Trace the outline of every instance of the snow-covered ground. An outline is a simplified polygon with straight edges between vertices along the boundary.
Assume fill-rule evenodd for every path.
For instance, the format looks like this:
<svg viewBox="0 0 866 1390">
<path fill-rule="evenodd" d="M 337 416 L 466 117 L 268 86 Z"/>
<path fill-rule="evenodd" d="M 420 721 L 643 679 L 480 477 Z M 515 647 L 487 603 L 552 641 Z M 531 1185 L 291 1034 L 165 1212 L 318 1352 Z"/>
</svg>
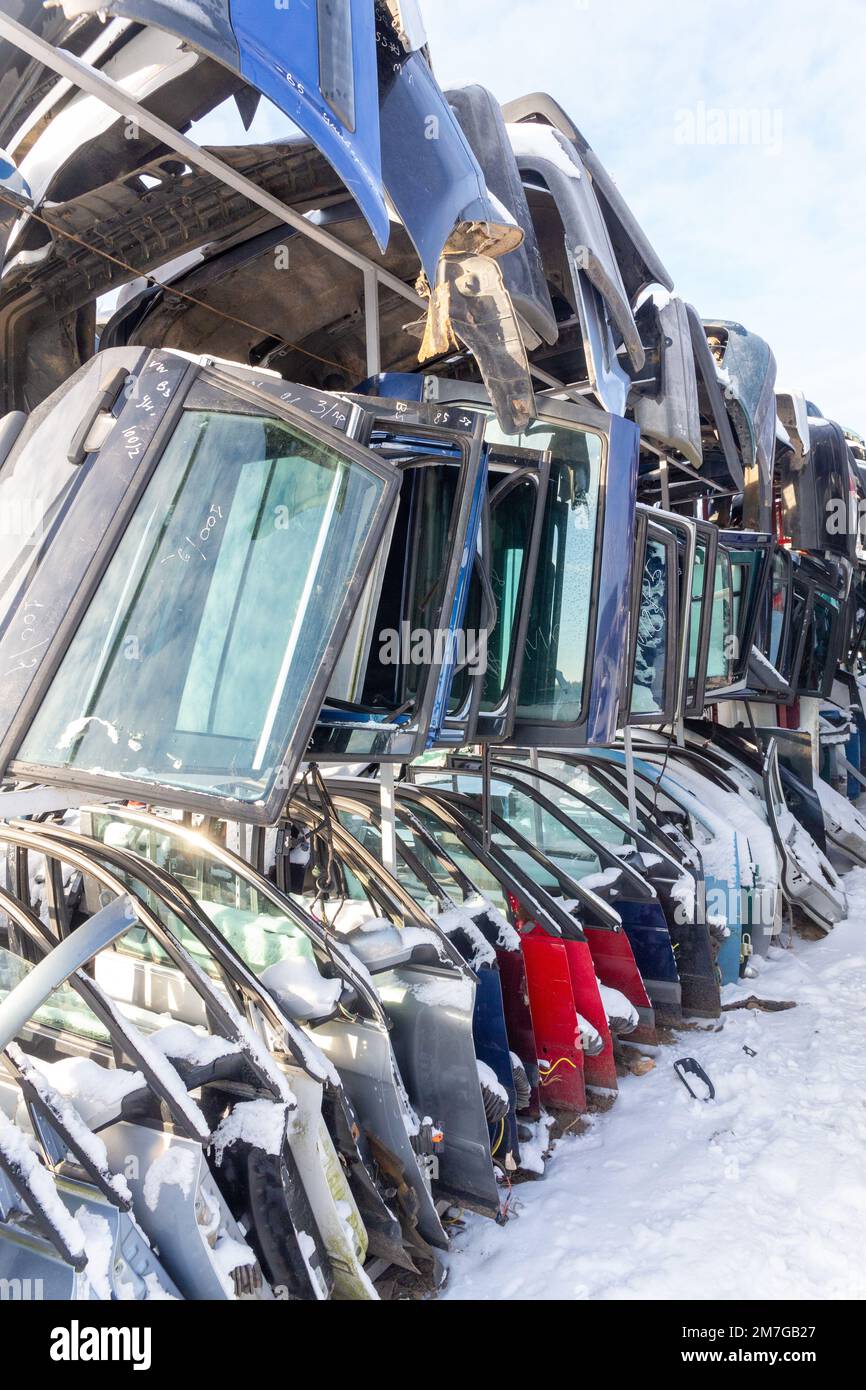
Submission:
<svg viewBox="0 0 866 1390">
<path fill-rule="evenodd" d="M 847 876 L 850 916 L 824 941 L 807 942 L 795 937 L 791 951 L 773 950 L 771 961 L 757 962 L 759 977 L 725 989 L 724 1003 L 747 997 L 796 1000 L 796 1009 L 776 1013 L 726 1012 L 722 1032 L 682 1031 L 673 1046 L 658 1048 L 654 1072 L 621 1080 L 619 1097 L 610 1112 L 593 1118 L 588 1133 L 559 1140 L 543 1179 L 514 1187 L 512 1217 L 504 1227 L 474 1216 L 455 1239 L 444 1297 L 454 1299 L 866 1299 L 866 869 Z M 716 1101 L 705 1104 L 692 1100 L 672 1069 L 675 1058 L 695 1056 L 715 1083 Z"/>
</svg>

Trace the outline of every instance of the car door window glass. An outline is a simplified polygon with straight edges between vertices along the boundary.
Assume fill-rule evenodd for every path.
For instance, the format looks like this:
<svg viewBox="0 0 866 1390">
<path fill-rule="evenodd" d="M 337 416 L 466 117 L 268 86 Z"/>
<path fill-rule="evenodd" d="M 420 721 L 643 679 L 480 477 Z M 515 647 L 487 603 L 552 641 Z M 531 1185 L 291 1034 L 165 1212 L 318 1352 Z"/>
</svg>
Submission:
<svg viewBox="0 0 866 1390">
<path fill-rule="evenodd" d="M 277 419 L 193 410 L 184 412 L 18 753 L 21 762 L 111 776 L 257 803 L 267 798 L 277 778 L 283 749 L 313 684 L 385 484 L 378 476 Z"/>
<path fill-rule="evenodd" d="M 596 566 L 596 528 L 598 519 L 602 454 L 602 437 L 582 430 L 555 426 L 540 419 L 519 436 L 506 438 L 509 443 L 530 449 L 550 451 L 551 462 L 546 505 L 518 701 L 519 720 L 573 723 L 580 719 L 583 700 L 591 600 Z"/>
<path fill-rule="evenodd" d="M 728 684 L 730 678 L 731 648 L 735 627 L 730 564 L 720 555 L 717 560 L 712 601 L 713 606 L 707 669 L 707 686 L 713 688 Z"/>
<path fill-rule="evenodd" d="M 647 542 L 639 612 L 632 698 L 632 708 L 635 713 L 663 713 L 665 702 L 671 577 L 668 564 L 668 551 L 664 544 L 649 538 Z"/>
</svg>

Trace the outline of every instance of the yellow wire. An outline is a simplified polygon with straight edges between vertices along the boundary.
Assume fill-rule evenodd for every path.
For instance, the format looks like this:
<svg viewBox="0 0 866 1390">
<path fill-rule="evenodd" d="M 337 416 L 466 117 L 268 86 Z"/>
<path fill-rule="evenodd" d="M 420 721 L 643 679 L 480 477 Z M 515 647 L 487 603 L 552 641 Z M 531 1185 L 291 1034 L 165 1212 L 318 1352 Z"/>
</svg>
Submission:
<svg viewBox="0 0 866 1390">
<path fill-rule="evenodd" d="M 544 1075 L 540 1077 L 540 1085 L 544 1086 L 548 1083 L 557 1069 L 562 1063 L 566 1063 L 576 1070 L 578 1066 L 569 1057 L 562 1056 L 546 1071 Z"/>
<path fill-rule="evenodd" d="M 505 1118 L 503 1117 L 500 1122 L 499 1132 L 497 1136 L 496 1142 L 491 1149 L 491 1156 L 494 1156 L 498 1150 L 504 1136 L 505 1122 Z"/>
</svg>

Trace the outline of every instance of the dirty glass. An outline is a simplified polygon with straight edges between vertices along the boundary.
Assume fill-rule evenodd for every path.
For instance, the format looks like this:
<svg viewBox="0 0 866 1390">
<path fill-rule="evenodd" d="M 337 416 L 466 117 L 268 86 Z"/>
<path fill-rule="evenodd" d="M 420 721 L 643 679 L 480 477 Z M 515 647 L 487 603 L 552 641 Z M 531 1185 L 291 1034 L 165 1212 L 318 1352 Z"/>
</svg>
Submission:
<svg viewBox="0 0 866 1390">
<path fill-rule="evenodd" d="M 756 600 L 756 593 L 764 557 L 763 551 L 753 550 L 736 550 L 731 552 L 732 568 L 732 578 L 733 628 L 738 637 L 742 640 L 753 613 Z"/>
<path fill-rule="evenodd" d="M 707 687 L 716 688 L 729 684 L 730 679 L 732 654 L 735 641 L 731 576 L 731 566 L 726 556 L 719 555 L 716 563 L 712 602 L 712 613 L 707 670 Z"/>
<path fill-rule="evenodd" d="M 621 804 L 603 787 L 584 775 L 584 771 L 551 759 L 539 759 L 539 769 L 549 773 L 561 782 L 569 783 L 577 789 L 579 783 L 592 797 L 592 803 L 573 795 L 568 786 L 561 786 L 533 777 L 530 767 L 518 774 L 579 828 L 608 848 L 634 843 L 626 824 L 618 819 L 624 813 Z M 613 820 L 598 807 L 605 808 L 613 813 Z"/>
<path fill-rule="evenodd" d="M 412 553 L 406 556 L 408 600 L 404 617 L 415 642 L 415 634 L 428 633 L 435 636 L 447 577 L 448 538 L 457 500 L 457 486 L 460 474 L 456 464 L 421 467 L 412 471 L 412 506 L 415 522 L 412 531 Z M 412 659 L 404 652 L 404 694 L 418 695 L 429 664 Z M 442 622 L 449 619 L 443 613 Z"/>
<path fill-rule="evenodd" d="M 170 830 L 137 825 L 107 813 L 91 813 L 92 836 L 106 845 L 132 852 L 172 875 L 194 900 L 243 961 L 256 973 L 289 957 L 303 956 L 313 960 L 312 946 L 300 927 L 282 910 L 230 867 Z M 214 973 L 210 955 L 191 932 L 136 880 L 128 884 L 181 940 L 185 948 L 210 973 Z M 166 964 L 169 958 L 145 928 L 135 928 L 123 938 L 124 947 Z"/>
<path fill-rule="evenodd" d="M 537 572 L 532 597 L 517 712 L 519 720 L 535 722 L 576 723 L 580 718 L 583 702 L 591 599 L 596 566 L 601 559 L 596 550 L 602 452 L 602 437 L 577 429 L 572 429 L 539 420 L 518 436 L 508 437 L 511 444 L 530 449 L 551 451 L 551 464 Z"/>
<path fill-rule="evenodd" d="M 837 600 L 824 593 L 816 592 L 804 649 L 802 669 L 799 684 L 803 691 L 820 692 L 825 681 L 835 616 L 839 607 Z"/>
<path fill-rule="evenodd" d="M 638 625 L 631 706 L 634 714 L 663 714 L 665 705 L 665 688 L 667 665 L 667 649 L 670 613 L 670 587 L 672 580 L 668 564 L 668 552 L 665 544 L 650 538 L 647 542 Z"/>
<path fill-rule="evenodd" d="M 508 680 L 515 654 L 514 647 L 515 625 L 519 616 L 519 607 L 524 587 L 524 574 L 528 548 L 530 543 L 538 493 L 534 482 L 527 479 L 518 484 L 495 505 L 491 513 L 491 583 L 497 606 L 497 623 L 488 641 L 487 666 L 480 708 L 484 712 L 496 710 L 508 692 Z"/>
<path fill-rule="evenodd" d="M 612 763 L 604 768 L 619 792 L 599 777 L 591 766 L 563 762 L 554 756 L 546 754 L 539 758 L 539 770 L 546 772 L 573 789 L 580 797 L 589 799 L 592 804 L 581 813 L 570 810 L 566 802 L 562 802 L 562 809 L 601 843 L 612 850 L 623 844 L 633 844 L 634 840 L 629 831 L 627 795 L 624 779 L 624 768 Z M 645 813 L 639 800 L 636 809 L 635 827 L 652 841 L 658 828 L 651 817 Z M 600 819 L 596 829 L 593 816 L 593 806 L 608 812 L 612 820 L 607 821 L 608 830 L 604 833 Z M 663 801 L 651 784 L 645 783 L 646 793 L 659 805 Z M 509 752 L 509 759 L 527 756 Z M 557 800 L 545 790 L 550 800 Z M 581 819 L 581 814 L 586 814 L 586 821 Z M 526 776 L 532 775 L 528 767 Z"/>
<path fill-rule="evenodd" d="M 797 675 L 794 667 L 797 657 L 807 605 L 807 594 L 805 590 L 795 577 L 792 588 L 791 611 L 791 638 L 785 653 L 782 674 L 787 681 L 793 684 Z"/>
<path fill-rule="evenodd" d="M 493 813 L 546 855 L 566 874 L 576 880 L 601 869 L 600 860 L 592 848 L 584 842 L 548 808 L 513 783 L 493 777 L 490 788 L 490 805 Z M 494 824 L 491 833 L 492 842 L 507 853 L 532 880 L 558 896 L 560 892 L 557 880 L 533 859 L 531 855 L 516 844 L 508 832 Z M 481 778 L 466 772 L 454 777 L 447 774 L 423 776 L 423 783 L 453 789 L 480 798 Z M 479 831 L 483 830 L 480 810 L 465 812 Z"/>
<path fill-rule="evenodd" d="M 733 561 L 732 566 L 732 614 L 734 631 L 739 632 L 742 618 L 744 603 L 744 595 L 747 589 L 748 577 L 746 566 L 738 561 Z"/>
<path fill-rule="evenodd" d="M 67 453 L 73 432 L 91 404 L 96 389 L 92 370 L 81 370 L 33 411 L 14 449 L 15 457 L 4 460 L 0 476 L 0 623 L 5 620 L 27 572 L 39 555 L 59 517 L 86 476 L 86 470 L 69 463 Z"/>
<path fill-rule="evenodd" d="M 182 416 L 24 740 L 18 758 L 27 763 L 117 777 L 252 803 L 266 799 L 275 785 L 282 753 L 316 678 L 384 485 L 376 476 L 277 419 L 189 410 Z"/>
<path fill-rule="evenodd" d="M 769 650 L 767 654 L 772 665 L 778 669 L 785 624 L 785 618 L 788 588 L 788 570 L 783 557 L 777 551 L 774 556 L 770 592 Z"/>
<path fill-rule="evenodd" d="M 700 651 L 700 641 L 704 602 L 704 595 L 708 554 L 707 542 L 697 536 L 689 610 L 688 641 L 688 676 L 690 681 L 696 680 Z"/>
<path fill-rule="evenodd" d="M 553 753 L 538 754 L 538 769 L 552 776 L 577 792 L 582 796 L 589 796 L 600 806 L 618 816 L 623 813 L 623 804 L 604 782 L 597 779 L 588 765 L 578 765 L 562 760 Z M 508 750 L 507 755 L 508 760 L 514 762 L 525 762 L 527 766 L 525 776 L 530 779 L 532 769 L 528 753 L 522 750 Z"/>
<path fill-rule="evenodd" d="M 106 1043 L 110 1040 L 108 1031 L 84 1001 L 70 985 L 64 984 L 50 993 L 33 1015 L 32 1022 L 43 1027 L 72 1033 L 93 1042 Z M 0 947 L 0 1004 L 34 968 L 33 964 L 7 949 Z"/>
<path fill-rule="evenodd" d="M 380 864 L 384 864 L 381 829 L 357 813 L 342 808 L 337 812 L 340 823 L 351 833 L 353 837 L 375 857 Z M 427 911 L 438 912 L 440 908 L 438 899 L 432 894 L 427 885 L 418 878 L 398 850 L 394 876 L 412 899 Z"/>
<path fill-rule="evenodd" d="M 352 14 L 349 0 L 317 0 L 319 51 L 319 88 L 324 99 L 346 129 L 354 133 L 356 120 L 355 105 L 355 78 L 353 60 Z"/>
<path fill-rule="evenodd" d="M 422 826 L 444 849 L 478 890 L 506 915 L 509 911 L 509 905 L 505 894 L 498 880 L 475 855 L 465 847 L 460 837 L 425 806 L 412 802 L 412 814 Z M 442 870 L 438 869 L 437 881 L 443 882 Z"/>
<path fill-rule="evenodd" d="M 565 874 L 576 881 L 600 872 L 602 865 L 596 853 L 546 808 L 510 786 L 506 794 L 492 796 L 493 810 L 504 820 L 509 829 L 513 828 L 540 850 Z M 556 897 L 563 893 L 558 880 L 527 852 L 516 845 L 509 833 L 494 826 L 491 839 L 516 861 L 528 877 Z M 479 812 L 478 823 L 480 829 L 481 821 Z"/>
<path fill-rule="evenodd" d="M 773 735 L 776 745 L 776 754 L 780 768 L 789 772 L 806 786 L 812 786 L 814 774 L 812 757 L 811 736 L 800 731 L 786 731 L 783 735 L 775 730 Z"/>
<path fill-rule="evenodd" d="M 405 818 L 407 814 L 398 804 L 395 828 L 397 840 L 410 851 L 426 873 L 443 891 L 443 897 L 459 902 L 464 898 L 464 884 L 459 877 L 459 871 L 442 858 L 444 853 L 440 837 L 434 843 Z"/>
<path fill-rule="evenodd" d="M 530 477 L 515 484 L 492 505 L 490 513 L 490 581 L 497 608 L 496 624 L 487 639 L 486 664 L 480 707 L 480 711 L 492 713 L 498 709 L 508 693 L 510 676 L 515 655 L 514 640 L 523 592 L 527 555 L 531 539 L 537 499 L 537 485 Z M 482 604 L 480 583 L 475 575 L 471 585 L 464 626 L 468 637 L 466 649 L 470 656 L 474 651 L 475 634 L 481 630 Z M 468 670 L 457 674 L 452 687 L 451 710 L 459 709 L 469 692 Z M 502 473 L 492 472 L 489 479 L 491 490 L 503 483 Z"/>
</svg>

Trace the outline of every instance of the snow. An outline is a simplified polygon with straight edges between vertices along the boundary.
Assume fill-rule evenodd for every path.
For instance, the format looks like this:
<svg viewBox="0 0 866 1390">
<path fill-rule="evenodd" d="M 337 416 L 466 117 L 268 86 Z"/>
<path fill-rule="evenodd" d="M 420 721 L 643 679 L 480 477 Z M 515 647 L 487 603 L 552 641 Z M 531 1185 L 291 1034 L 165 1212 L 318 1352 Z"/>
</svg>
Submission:
<svg viewBox="0 0 866 1390">
<path fill-rule="evenodd" d="M 311 1235 L 304 1231 L 297 1231 L 298 1248 L 307 1267 L 312 1287 L 320 1299 L 326 1299 L 327 1291 L 324 1286 L 322 1278 L 314 1263 L 317 1252 L 315 1241 Z"/>
<path fill-rule="evenodd" d="M 24 1079 L 33 1086 L 46 1109 L 63 1125 L 67 1133 L 100 1176 L 117 1194 L 122 1201 L 131 1203 L 131 1193 L 124 1177 L 110 1172 L 106 1147 L 101 1139 L 91 1131 L 71 1102 L 50 1084 L 36 1060 L 27 1057 L 15 1043 L 9 1043 L 6 1052 Z"/>
<path fill-rule="evenodd" d="M 691 874 L 683 873 L 676 882 L 671 885 L 670 894 L 673 901 L 677 903 L 682 914 L 682 921 L 688 923 L 695 921 L 696 895 L 696 881 Z M 730 935 L 729 930 L 725 924 L 725 934 Z"/>
<path fill-rule="evenodd" d="M 577 1018 L 581 1048 L 583 1052 L 590 1056 L 598 1056 L 604 1048 L 604 1041 L 599 1033 L 591 1023 L 582 1014 L 576 1013 Z"/>
<path fill-rule="evenodd" d="M 531 1137 L 527 1140 L 520 1140 L 520 1166 L 523 1171 L 544 1175 L 549 1147 L 549 1130 L 553 1123 L 553 1116 L 544 1114 L 538 1121 L 528 1125 L 521 1120 L 521 1129 L 530 1129 Z"/>
<path fill-rule="evenodd" d="M 520 939 L 519 934 L 499 909 L 488 899 L 480 895 L 473 895 L 465 900 L 464 909 L 476 919 L 484 913 L 487 917 L 491 925 L 497 929 L 497 945 L 500 949 L 512 951 L 520 951 Z"/>
<path fill-rule="evenodd" d="M 103 991 L 99 990 L 102 1008 L 112 1015 L 121 1034 L 134 1045 L 143 1060 L 160 1081 L 202 1140 L 209 1140 L 210 1132 L 201 1111 L 189 1095 L 177 1072 L 148 1036 L 134 1027 L 110 997 Z M 87 1066 L 95 1068 L 95 1074 L 87 1074 L 99 1087 L 90 1102 L 94 1107 L 94 1115 L 111 1104 L 119 1105 L 125 1091 L 115 1097 L 108 1098 L 110 1086 L 120 1087 L 119 1077 L 127 1077 L 126 1087 L 131 1091 L 145 1085 L 144 1077 L 140 1072 L 130 1073 L 118 1068 L 111 1072 L 88 1061 Z M 76 1100 L 78 1108 L 82 1109 L 83 1097 L 81 1093 L 83 1073 L 76 1082 L 74 1072 L 76 1067 L 80 1068 L 85 1059 L 77 1058 L 48 1066 L 42 1065 L 42 1069 L 57 1088 Z M 59 1083 L 56 1068 L 72 1063 L 71 1082 L 79 1091 L 67 1090 Z M 189 971 L 203 973 L 189 957 Z M 90 988 L 98 991 L 98 985 L 91 981 Z M 135 1079 L 137 1085 L 131 1086 L 130 1076 Z M 84 1119 L 92 1118 L 85 1112 Z"/>
<path fill-rule="evenodd" d="M 611 886 L 616 883 L 621 876 L 622 871 L 614 866 L 601 871 L 588 874 L 579 879 L 581 888 L 595 892 L 600 888 Z"/>
<path fill-rule="evenodd" d="M 423 1004 L 434 1007 L 452 1008 L 458 1011 L 471 1014 L 474 1006 L 474 986 L 472 980 L 460 975 L 456 975 L 450 978 L 440 976 L 431 978 L 422 982 L 410 984 L 409 988 L 412 994 Z M 388 995 L 387 990 L 382 990 L 382 999 L 387 1001 Z"/>
<path fill-rule="evenodd" d="M 273 1156 L 280 1156 L 286 1133 L 288 1106 L 284 1103 L 261 1099 L 236 1104 L 230 1114 L 222 1120 L 213 1137 L 214 1153 L 217 1164 L 221 1164 L 225 1150 L 234 1142 L 241 1141 L 256 1147 Z"/>
<path fill-rule="evenodd" d="M 822 779 L 816 777 L 814 783 L 815 789 L 828 830 L 833 836 L 842 836 L 845 843 L 850 843 L 850 847 L 858 854 L 866 856 L 866 820 L 848 799 Z"/>
<path fill-rule="evenodd" d="M 165 1289 L 160 1282 L 159 1277 L 154 1271 L 145 1276 L 144 1281 L 146 1290 L 145 1301 L 177 1301 L 174 1296 Z"/>
<path fill-rule="evenodd" d="M 505 1089 L 501 1084 L 492 1068 L 481 1060 L 477 1059 L 476 1063 L 480 1083 L 507 1106 L 510 1104 L 508 1095 Z"/>
<path fill-rule="evenodd" d="M 151 1042 L 165 1057 L 198 1066 L 205 1066 L 223 1057 L 241 1053 L 239 1044 L 215 1035 L 209 1035 L 184 1023 L 172 1023 L 151 1035 Z"/>
<path fill-rule="evenodd" d="M 370 934 L 384 930 L 393 929 L 394 925 L 390 918 L 384 917 L 368 917 L 359 913 L 352 930 L 365 934 Z M 345 930 L 345 907 L 350 904 L 344 904 L 342 909 L 334 915 L 334 922 L 336 926 L 338 916 L 343 918 L 338 927 L 339 930 Z"/>
<path fill-rule="evenodd" d="M 92 1118 L 104 1119 L 106 1112 L 117 1110 L 125 1097 L 146 1086 L 142 1072 L 106 1068 L 86 1057 L 70 1056 L 53 1063 L 41 1060 L 30 1059 L 47 1080 L 55 1092 L 76 1104 L 85 1122 Z"/>
<path fill-rule="evenodd" d="M 866 1213 L 866 1115 L 861 1081 L 866 1038 L 866 870 L 857 868 L 846 877 L 850 916 L 830 936 L 811 943 L 795 937 L 791 951 L 772 947 L 768 959 L 755 961 L 760 978 L 725 988 L 725 1003 L 758 994 L 759 998 L 796 1000 L 796 1009 L 773 1013 L 739 1010 L 725 1014 L 722 1032 L 681 1032 L 673 1045 L 654 1050 L 656 1069 L 643 1076 L 625 1076 L 612 1110 L 589 1118 L 587 1132 L 559 1140 L 543 1181 L 514 1186 L 510 1210 L 516 1215 L 503 1227 L 472 1215 L 447 1256 L 450 1276 L 443 1298 L 476 1300 L 549 1299 L 860 1300 L 866 1298 L 866 1256 L 862 1235 Z M 673 1061 L 690 1054 L 698 1060 L 715 1084 L 716 1100 L 703 1105 L 692 1100 L 673 1070 Z"/>
<path fill-rule="evenodd" d="M 285 1024 L 286 1037 L 297 1052 L 307 1073 L 315 1079 L 339 1089 L 341 1084 L 337 1070 L 314 1041 L 301 1027 L 286 1019 Z M 293 1103 L 294 1097 L 285 1079 L 281 1075 L 280 1083 L 283 1096 L 289 1103 Z M 361 975 L 360 962 L 354 960 L 353 968 Z M 262 1048 L 260 1053 L 266 1057 L 271 1056 Z M 348 953 L 343 951 L 344 957 Z"/>
<path fill-rule="evenodd" d="M 156 1211 L 159 1201 L 160 1193 L 164 1185 L 179 1186 L 185 1198 L 189 1195 L 196 1177 L 198 1162 L 196 1157 L 191 1150 L 178 1146 L 168 1148 L 155 1160 L 149 1165 L 143 1188 L 143 1194 L 146 1205 L 152 1211 Z"/>
<path fill-rule="evenodd" d="M 222 1231 L 214 1247 L 214 1261 L 218 1277 L 225 1293 L 230 1297 L 235 1297 L 235 1285 L 231 1275 L 237 1269 L 256 1265 L 256 1258 L 251 1249 Z"/>
<path fill-rule="evenodd" d="M 468 962 L 476 972 L 483 965 L 493 965 L 496 961 L 496 952 L 476 925 L 471 914 L 467 910 L 465 906 L 452 906 L 436 915 L 433 919 L 444 934 L 448 936 L 459 930 L 463 932 L 472 952 Z"/>
<path fill-rule="evenodd" d="M 777 821 L 781 836 L 796 862 L 796 869 L 807 881 L 803 895 L 808 902 L 808 884 L 813 883 L 820 887 L 824 893 L 831 893 L 836 901 L 836 907 L 840 914 L 845 910 L 844 892 L 838 876 L 814 840 L 786 807 L 777 812 Z M 793 892 L 794 874 L 789 879 Z"/>
<path fill-rule="evenodd" d="M 205 1143 L 210 1137 L 210 1131 L 202 1111 L 190 1095 L 176 1070 L 151 1039 L 127 1022 L 125 1026 L 127 1034 L 133 1038 L 143 1060 L 161 1084 L 176 1106 L 182 1113 L 196 1135 Z"/>
<path fill-rule="evenodd" d="M 38 1066 L 54 1090 L 73 1102 L 85 1123 L 105 1122 L 106 1112 L 117 1112 L 125 1096 L 145 1087 L 146 1083 L 143 1074 L 119 1068 L 105 1068 L 85 1057 L 68 1057 L 54 1063 L 39 1061 Z M 168 1093 L 202 1140 L 209 1140 L 210 1132 L 201 1110 L 189 1095 L 177 1072 L 153 1041 L 124 1020 L 124 1028 L 128 1036 L 134 1039 L 143 1059 L 162 1083 Z"/>
<path fill-rule="evenodd" d="M 374 919 L 356 928 L 351 938 L 352 947 L 369 969 L 386 968 L 393 959 L 396 952 L 402 955 L 412 952 L 415 947 L 429 947 L 434 950 L 440 962 L 446 965 L 450 964 L 448 954 L 438 933 L 421 926 L 397 926 L 388 919 Z"/>
<path fill-rule="evenodd" d="M 82 1204 L 75 1212 L 75 1219 L 84 1234 L 87 1262 L 85 1276 L 96 1297 L 102 1301 L 112 1301 L 111 1267 L 114 1250 L 111 1228 L 108 1221 Z"/>
<path fill-rule="evenodd" d="M 626 1034 L 634 1030 L 639 1024 L 640 1020 L 638 1012 L 626 997 L 619 991 L 612 987 L 604 985 L 601 981 L 597 979 L 598 988 L 607 1017 L 613 1031 Z"/>
<path fill-rule="evenodd" d="M 779 871 L 775 842 L 767 820 L 763 801 L 744 789 L 738 792 L 724 790 L 680 759 L 669 767 L 661 784 L 688 792 L 693 804 L 687 808 L 702 821 L 708 833 L 698 844 L 707 877 L 715 879 L 717 883 L 735 884 L 737 875 L 735 865 L 737 851 L 732 836 L 744 836 L 748 843 L 748 854 L 743 843 L 739 855 L 742 866 L 752 861 L 760 865 L 761 882 L 774 890 L 778 882 Z"/>
<path fill-rule="evenodd" d="M 199 1135 L 207 1141 L 211 1136 L 201 1111 L 189 1095 L 176 1071 L 153 1043 L 124 1020 L 124 1027 L 128 1033 L 133 1034 L 144 1059 L 158 1075 Z M 283 1073 L 274 1058 L 225 992 L 220 992 L 220 1006 L 229 1018 L 237 1040 L 286 1102 L 292 1104 L 294 1098 Z M 298 1049 L 310 1074 L 321 1080 L 336 1079 L 336 1074 L 319 1049 L 289 1020 L 284 1019 L 285 1032 Z M 213 990 L 213 983 L 192 955 L 186 955 L 186 969 L 190 982 L 205 1001 Z"/>
<path fill-rule="evenodd" d="M 782 687 L 785 685 L 785 680 L 776 667 L 764 655 L 756 646 L 752 646 L 749 658 L 750 666 L 762 672 L 764 676 L 769 678 L 772 683 L 770 689 Z"/>
<path fill-rule="evenodd" d="M 333 1013 L 343 991 L 343 979 L 325 979 L 320 973 L 314 961 L 299 955 L 288 957 L 267 967 L 260 976 L 262 982 L 292 1017 L 299 1021 L 314 1021 L 329 1018 Z"/>
<path fill-rule="evenodd" d="M 546 160 L 553 164 L 559 171 L 576 180 L 580 180 L 582 176 L 576 150 L 572 155 L 571 148 L 565 138 L 551 127 L 533 123 L 507 123 L 507 130 L 512 149 L 516 155 Z"/>
<path fill-rule="evenodd" d="M 640 853 L 643 866 L 648 869 L 662 864 L 665 862 L 662 856 L 656 853 L 643 850 Z M 625 846 L 624 849 L 629 849 L 631 846 Z"/>
<path fill-rule="evenodd" d="M 368 903 L 347 899 L 342 902 L 327 901 L 324 905 L 324 914 L 327 921 L 341 934 L 350 932 L 358 928 L 374 931 L 384 925 L 392 925 L 389 919 L 377 917 Z M 309 897 L 294 895 L 297 902 L 315 917 L 319 915 L 312 911 L 315 905 Z"/>
<path fill-rule="evenodd" d="M 67 750 L 79 735 L 92 724 L 101 725 L 105 730 L 108 737 L 113 744 L 117 744 L 119 740 L 118 731 L 114 726 L 103 719 L 94 716 L 78 718 L 68 724 L 56 746 L 59 751 Z"/>
<path fill-rule="evenodd" d="M 77 1257 L 85 1252 L 86 1245 L 84 1233 L 76 1220 L 72 1217 L 59 1196 L 53 1179 L 48 1171 L 40 1162 L 27 1139 L 14 1123 L 0 1109 L 0 1151 L 6 1163 L 22 1174 L 41 1209 L 43 1217 L 60 1236 L 71 1253 Z"/>
</svg>

